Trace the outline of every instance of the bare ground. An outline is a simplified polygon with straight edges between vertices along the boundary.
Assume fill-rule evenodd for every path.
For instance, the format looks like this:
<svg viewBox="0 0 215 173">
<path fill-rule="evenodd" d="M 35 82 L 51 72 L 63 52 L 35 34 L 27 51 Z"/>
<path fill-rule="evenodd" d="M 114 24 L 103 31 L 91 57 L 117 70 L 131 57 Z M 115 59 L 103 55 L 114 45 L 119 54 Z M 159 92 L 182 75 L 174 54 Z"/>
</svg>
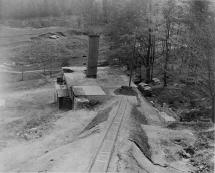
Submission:
<svg viewBox="0 0 215 173">
<path fill-rule="evenodd" d="M 0 172 L 11 171 L 23 171 L 27 172 L 38 171 L 43 171 L 47 170 L 52 171 L 84 171 L 95 148 L 101 131 L 96 129 L 97 125 L 104 123 L 108 116 L 108 114 L 114 105 L 112 99 L 108 98 L 106 102 L 92 110 L 66 111 L 59 111 L 54 101 L 52 84 L 48 83 L 47 84 L 38 88 L 23 91 L 19 90 L 12 93 L 4 93 L 1 98 L 6 100 L 5 107 L 1 107 L 1 113 L 0 118 L 1 122 L 0 145 Z"/>
<path fill-rule="evenodd" d="M 20 81 L 20 74 L 10 75 L 6 73 L 1 73 L 0 102 L 1 100 L 0 115 L 0 172 L 12 171 L 19 172 L 41 172 L 54 171 L 85 172 L 87 166 L 92 155 L 95 151 L 109 115 L 115 106 L 115 99 L 109 99 L 94 109 L 88 110 L 84 109 L 77 111 L 73 111 L 69 110 L 59 111 L 54 101 L 54 94 L 53 85 L 50 79 L 37 74 L 36 76 L 28 75 L 25 81 Z M 196 172 L 211 172 L 213 169 L 213 155 L 209 155 L 214 152 L 214 139 L 211 137 L 215 131 L 210 126 L 202 131 L 196 131 L 195 127 L 189 127 L 179 124 L 168 124 L 150 104 L 143 99 L 130 99 L 130 114 L 125 120 L 118 139 L 111 163 L 110 169 L 119 172 L 149 172 L 153 173 L 158 172 Z M 41 31 L 35 29 L 32 36 L 32 30 L 27 29 L 21 30 L 5 28 L 5 32 L 9 32 L 8 36 L 15 34 L 16 36 L 1 42 L 1 61 L 12 55 L 11 47 L 29 44 L 28 39 L 33 36 L 37 36 L 50 31 L 59 31 L 59 27 Z M 72 50 L 76 41 L 80 42 L 81 38 L 78 36 L 73 44 Z M 76 58 L 72 58 L 71 63 L 76 61 Z M 67 43 L 68 39 L 61 42 Z M 193 145 L 196 148 L 188 148 Z M 71 41 L 67 44 L 71 46 Z M 80 54 L 78 50 L 75 54 Z M 83 42 L 87 41 L 83 38 Z M 107 93 L 111 91 L 107 89 Z M 21 38 L 25 39 L 20 41 Z"/>
</svg>

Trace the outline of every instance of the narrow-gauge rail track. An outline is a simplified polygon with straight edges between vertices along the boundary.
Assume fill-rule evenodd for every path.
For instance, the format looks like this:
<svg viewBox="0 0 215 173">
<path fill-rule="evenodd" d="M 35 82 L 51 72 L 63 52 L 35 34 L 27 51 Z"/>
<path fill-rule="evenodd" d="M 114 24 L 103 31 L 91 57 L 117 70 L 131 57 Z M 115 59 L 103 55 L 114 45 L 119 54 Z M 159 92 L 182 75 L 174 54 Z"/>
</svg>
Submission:
<svg viewBox="0 0 215 173">
<path fill-rule="evenodd" d="M 123 96 L 121 99 L 117 109 L 113 117 L 112 116 L 100 143 L 99 144 L 98 148 L 92 158 L 88 167 L 87 173 L 88 172 L 107 172 L 108 170 L 111 159 L 117 139 L 126 112 L 128 101 L 126 96 Z"/>
</svg>

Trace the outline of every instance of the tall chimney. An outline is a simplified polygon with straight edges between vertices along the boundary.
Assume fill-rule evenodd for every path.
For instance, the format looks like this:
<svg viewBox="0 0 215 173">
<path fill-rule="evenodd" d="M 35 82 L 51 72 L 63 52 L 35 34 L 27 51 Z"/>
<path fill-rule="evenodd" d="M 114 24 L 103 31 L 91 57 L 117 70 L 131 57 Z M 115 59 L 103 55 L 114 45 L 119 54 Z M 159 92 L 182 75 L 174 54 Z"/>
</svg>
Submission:
<svg viewBox="0 0 215 173">
<path fill-rule="evenodd" d="M 87 77 L 90 78 L 96 78 L 97 76 L 97 67 L 98 61 L 99 45 L 99 35 L 89 35 L 89 51 L 88 60 L 87 73 Z"/>
</svg>

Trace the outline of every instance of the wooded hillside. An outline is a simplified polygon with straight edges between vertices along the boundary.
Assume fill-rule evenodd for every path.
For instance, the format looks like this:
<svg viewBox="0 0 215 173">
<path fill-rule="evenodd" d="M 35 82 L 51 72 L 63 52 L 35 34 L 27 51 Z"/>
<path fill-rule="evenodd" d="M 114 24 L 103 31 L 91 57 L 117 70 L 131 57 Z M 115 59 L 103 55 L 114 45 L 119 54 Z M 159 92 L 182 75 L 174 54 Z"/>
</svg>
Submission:
<svg viewBox="0 0 215 173">
<path fill-rule="evenodd" d="M 97 27 L 101 28 L 98 33 L 104 35 L 109 44 L 109 50 L 108 57 L 110 62 L 114 64 L 118 64 L 132 70 L 132 74 L 148 83 L 150 83 L 154 77 L 161 79 L 164 87 L 180 84 L 184 84 L 200 92 L 202 97 L 206 99 L 210 105 L 209 107 L 214 121 L 215 111 L 215 22 L 214 3 L 209 0 L 167 0 L 163 1 L 139 0 L 60 0 L 39 0 L 35 1 L 31 0 L 20 0 L 14 1 L 0 0 L 1 19 L 15 19 L 28 20 L 50 16 L 64 16 L 69 15 L 76 16 L 76 28 L 95 31 Z"/>
</svg>

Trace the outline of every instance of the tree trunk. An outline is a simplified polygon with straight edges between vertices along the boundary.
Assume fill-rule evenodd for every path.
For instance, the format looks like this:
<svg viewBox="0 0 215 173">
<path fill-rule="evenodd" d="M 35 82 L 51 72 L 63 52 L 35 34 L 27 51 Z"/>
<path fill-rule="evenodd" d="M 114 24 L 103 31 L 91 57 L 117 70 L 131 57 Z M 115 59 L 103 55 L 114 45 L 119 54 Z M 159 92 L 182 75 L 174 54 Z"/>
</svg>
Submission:
<svg viewBox="0 0 215 173">
<path fill-rule="evenodd" d="M 24 67 L 23 66 L 25 65 L 22 65 L 22 72 L 21 81 L 25 80 L 24 79 Z"/>
<path fill-rule="evenodd" d="M 45 76 L 46 73 L 46 68 L 44 63 L 44 65 L 43 72 Z"/>
<path fill-rule="evenodd" d="M 52 57 L 50 57 L 50 77 L 52 77 Z"/>
<path fill-rule="evenodd" d="M 146 83 L 150 83 L 151 79 L 151 69 L 148 65 L 146 68 Z"/>
<path fill-rule="evenodd" d="M 211 116 L 213 117 L 211 117 L 213 124 L 215 121 L 215 95 L 213 96 L 212 97 L 212 109 Z"/>
<path fill-rule="evenodd" d="M 147 50 L 146 65 L 146 83 L 152 82 L 151 81 L 151 67 L 150 63 L 151 53 L 151 29 L 149 29 L 149 33 L 148 46 Z"/>
<path fill-rule="evenodd" d="M 163 77 L 164 87 L 168 86 L 167 85 L 167 77 L 168 63 L 168 53 L 166 53 L 165 61 L 164 70 L 164 75 Z"/>
<path fill-rule="evenodd" d="M 167 81 L 168 75 L 167 77 L 168 68 L 169 54 L 169 49 L 170 49 L 169 45 L 170 31 L 170 24 L 168 20 L 166 26 L 167 24 L 166 28 L 167 26 L 166 30 L 167 29 L 165 44 L 166 50 L 165 64 L 164 67 L 164 77 L 163 75 L 164 87 L 168 86 L 167 85 Z"/>
<path fill-rule="evenodd" d="M 130 62 L 130 76 L 129 83 L 129 87 L 131 87 L 131 83 L 133 74 L 133 68 L 134 66 L 133 61 L 135 58 L 135 54 L 136 48 L 135 50 L 136 46 L 136 36 L 135 34 L 134 41 L 133 50 L 132 54 L 132 58 Z"/>
<path fill-rule="evenodd" d="M 102 1 L 103 5 L 103 13 L 104 23 L 108 23 L 108 6 L 107 8 L 108 4 L 108 1 L 106 0 L 104 0 Z"/>
<path fill-rule="evenodd" d="M 131 61 L 131 63 L 130 67 L 131 65 L 130 70 L 130 74 L 129 83 L 129 87 L 131 87 L 131 83 L 133 74 L 133 63 Z"/>
<path fill-rule="evenodd" d="M 154 67 L 155 53 L 155 35 L 153 38 L 152 54 L 151 63 L 151 76 L 150 78 L 152 81 L 153 77 Z"/>
</svg>

